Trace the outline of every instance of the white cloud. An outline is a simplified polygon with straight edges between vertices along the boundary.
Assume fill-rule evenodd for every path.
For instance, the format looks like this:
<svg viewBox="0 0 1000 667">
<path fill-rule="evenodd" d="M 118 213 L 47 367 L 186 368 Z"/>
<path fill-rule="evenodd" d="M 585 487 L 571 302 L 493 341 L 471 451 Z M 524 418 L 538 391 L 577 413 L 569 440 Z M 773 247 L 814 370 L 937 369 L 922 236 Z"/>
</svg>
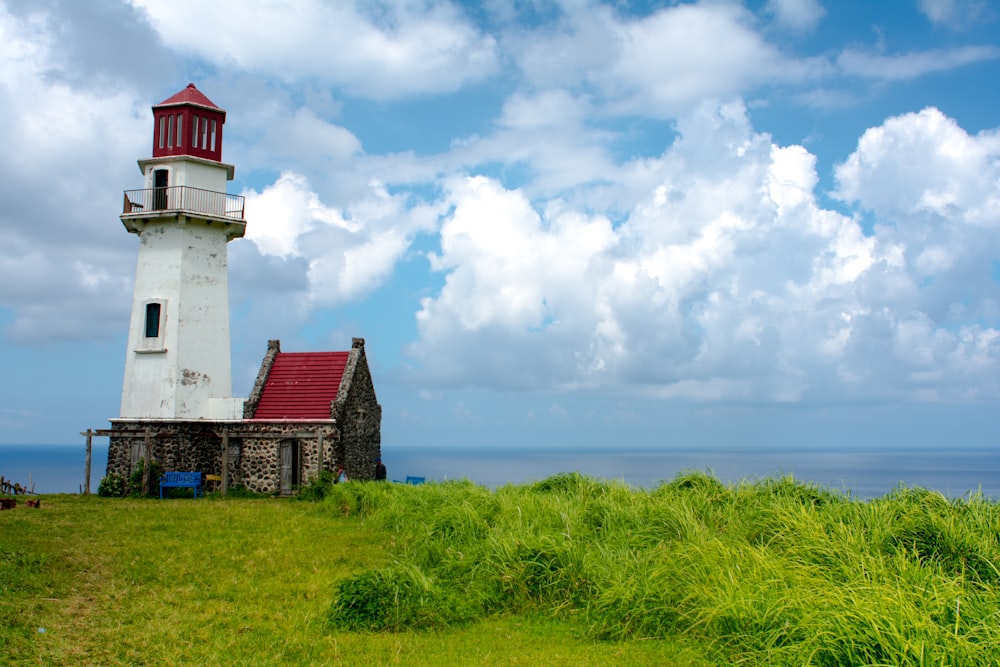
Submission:
<svg viewBox="0 0 1000 667">
<path fill-rule="evenodd" d="M 417 358 L 429 362 L 441 349 L 456 346 L 453 353 L 432 362 L 436 366 L 440 364 L 444 382 L 496 382 L 510 386 L 529 387 L 536 383 L 578 382 L 577 370 L 594 364 L 593 356 L 572 341 L 588 341 L 600 326 L 599 315 L 593 311 L 594 283 L 589 277 L 597 268 L 592 263 L 603 256 L 614 241 L 609 221 L 552 209 L 544 218 L 538 215 L 521 193 L 508 191 L 491 179 L 476 177 L 451 181 L 448 195 L 454 209 L 441 228 L 441 255 L 431 255 L 432 268 L 447 272 L 446 282 L 438 297 L 425 299 L 417 318 L 422 340 L 412 351 Z M 525 346 L 534 337 L 542 337 L 543 343 Z M 523 372 L 511 372 L 515 366 Z"/>
<path fill-rule="evenodd" d="M 246 237 L 254 242 L 260 252 L 285 259 L 291 256 L 300 256 L 299 243 L 301 236 L 315 228 L 319 224 L 328 224 L 349 231 L 357 232 L 357 226 L 346 221 L 338 210 L 326 207 L 315 193 L 311 191 L 306 178 L 295 173 L 283 173 L 276 182 L 259 193 L 251 191 L 244 194 L 247 198 L 246 215 L 251 222 L 247 226 Z"/>
<path fill-rule="evenodd" d="M 955 0 L 920 0 L 919 4 L 921 11 L 925 13 L 932 22 L 937 23 L 947 23 L 952 20 L 957 10 L 957 8 Z"/>
<path fill-rule="evenodd" d="M 0 124 L 4 129 L 7 144 L 0 154 L 0 232 L 5 240 L 0 246 L 0 302 L 13 310 L 14 319 L 4 334 L 13 341 L 34 343 L 113 336 L 127 320 L 134 263 L 134 237 L 129 237 L 118 220 L 123 190 L 134 185 L 139 176 L 134 161 L 148 142 L 149 121 L 140 117 L 138 93 L 124 85 L 109 91 L 104 82 L 77 82 L 55 76 L 64 67 L 53 32 L 54 18 L 41 12 L 17 17 L 0 5 Z"/>
<path fill-rule="evenodd" d="M 881 126 L 867 130 L 858 142 L 857 149 L 836 171 L 840 198 L 857 203 L 885 220 L 896 221 L 901 229 L 907 229 L 915 220 L 940 219 L 992 228 L 1000 226 L 1000 197 L 998 160 L 1000 156 L 1000 133 L 990 131 L 971 137 L 954 121 L 935 108 L 928 108 L 916 113 L 911 113 L 889 119 Z"/>
<path fill-rule="evenodd" d="M 343 164 L 362 152 L 361 142 L 348 130 L 318 117 L 312 110 L 305 108 L 291 109 L 283 105 L 273 105 L 264 111 L 250 110 L 252 115 L 241 119 L 240 130 L 241 136 L 253 139 L 246 149 L 248 161 L 246 167 L 272 167 L 277 164 L 292 164 L 317 170 Z"/>
<path fill-rule="evenodd" d="M 940 49 L 897 55 L 886 55 L 862 51 L 855 49 L 846 49 L 837 58 L 837 65 L 845 74 L 883 80 L 902 80 L 913 79 L 929 73 L 947 71 L 962 66 L 1000 57 L 1000 49 L 990 46 L 965 46 L 951 49 Z"/>
<path fill-rule="evenodd" d="M 391 196 L 382 183 L 371 183 L 365 198 L 348 204 L 343 210 L 325 205 L 306 178 L 298 174 L 284 172 L 276 182 L 260 191 L 246 191 L 247 238 L 253 242 L 260 253 L 284 259 L 301 258 L 307 261 L 307 284 L 304 307 L 324 307 L 358 300 L 379 287 L 391 274 L 397 262 L 409 247 L 416 232 L 433 230 L 438 212 L 437 208 L 425 205 L 409 206 L 405 196 Z"/>
<path fill-rule="evenodd" d="M 272 0 L 202 2 L 198 0 L 132 0 L 134 5 L 145 10 L 165 43 L 214 63 L 247 71 L 263 72 L 286 81 L 318 79 L 341 85 L 357 94 L 380 99 L 391 99 L 415 94 L 449 92 L 492 75 L 497 68 L 496 41 L 473 27 L 453 4 L 432 1 L 329 3 L 313 0 L 290 3 Z"/>
<path fill-rule="evenodd" d="M 985 12 L 988 4 L 980 0 L 919 0 L 919 7 L 932 23 L 954 27 L 959 27 L 973 22 Z"/>
<path fill-rule="evenodd" d="M 744 21 L 748 18 L 734 5 L 720 5 L 702 6 L 685 5 L 662 11 L 646 19 L 622 26 L 620 35 L 621 49 L 617 61 L 608 73 L 608 79 L 602 82 L 608 89 L 623 86 L 635 90 L 631 97 L 631 107 L 653 104 L 655 108 L 671 112 L 689 106 L 692 101 L 734 94 L 773 75 L 780 58 Z"/>
<path fill-rule="evenodd" d="M 892 119 L 863 136 L 857 151 L 837 170 L 841 195 L 885 220 L 868 236 L 856 220 L 818 205 L 814 192 L 818 182 L 814 157 L 801 146 L 780 146 L 752 131 L 741 104 L 704 105 L 678 122 L 680 137 L 659 159 L 642 161 L 656 182 L 617 228 L 598 215 L 580 213 L 561 200 L 528 200 L 524 193 L 482 176 L 450 182 L 448 198 L 453 208 L 441 229 L 441 250 L 430 256 L 432 267 L 444 275 L 444 287 L 423 300 L 417 318 L 419 336 L 409 350 L 425 386 L 477 386 L 545 389 L 598 386 L 666 398 L 741 401 L 857 400 L 868 397 L 947 400 L 998 395 L 994 372 L 1000 363 L 995 283 L 987 279 L 998 247 L 985 231 L 1000 220 L 982 204 L 996 196 L 995 133 L 972 138 L 936 110 Z M 952 194 L 948 210 L 967 225 L 906 233 L 906 221 L 884 215 L 915 216 L 903 203 L 915 192 L 946 192 L 976 169 L 978 189 Z M 988 276 L 970 285 L 969 270 Z M 975 320 L 992 312 L 992 325 Z"/>
<path fill-rule="evenodd" d="M 768 0 L 767 10 L 774 15 L 778 23 L 798 31 L 808 31 L 814 29 L 826 12 L 818 0 Z"/>
<path fill-rule="evenodd" d="M 786 58 L 754 29 L 754 16 L 733 2 L 676 5 L 640 18 L 622 18 L 604 7 L 577 7 L 567 10 L 566 20 L 554 28 L 542 28 L 539 33 L 511 46 L 527 78 L 537 87 L 561 86 L 586 90 L 596 87 L 601 93 L 603 108 L 610 113 L 669 117 L 686 112 L 706 98 L 732 97 L 767 83 L 799 81 L 829 72 L 829 65 L 820 60 L 797 60 Z"/>
</svg>

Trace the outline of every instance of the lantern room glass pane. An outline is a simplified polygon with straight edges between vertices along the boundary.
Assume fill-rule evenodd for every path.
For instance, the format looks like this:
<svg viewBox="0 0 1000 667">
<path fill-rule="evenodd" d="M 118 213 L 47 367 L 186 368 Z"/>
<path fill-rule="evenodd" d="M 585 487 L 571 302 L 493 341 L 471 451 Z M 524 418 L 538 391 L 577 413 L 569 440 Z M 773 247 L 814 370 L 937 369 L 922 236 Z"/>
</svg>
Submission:
<svg viewBox="0 0 1000 667">
<path fill-rule="evenodd" d="M 176 127 L 177 146 L 179 149 L 183 144 L 182 140 L 183 134 L 183 130 L 182 125 L 183 115 L 179 114 L 177 116 L 177 129 Z"/>
</svg>

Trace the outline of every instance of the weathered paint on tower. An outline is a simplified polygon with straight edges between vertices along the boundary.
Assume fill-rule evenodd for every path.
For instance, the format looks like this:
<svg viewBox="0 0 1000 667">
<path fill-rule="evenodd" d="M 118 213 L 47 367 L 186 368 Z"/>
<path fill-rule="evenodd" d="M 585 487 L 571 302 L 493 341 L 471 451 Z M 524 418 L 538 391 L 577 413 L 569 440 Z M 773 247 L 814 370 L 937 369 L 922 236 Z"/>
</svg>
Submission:
<svg viewBox="0 0 1000 667">
<path fill-rule="evenodd" d="M 140 239 L 120 415 L 124 419 L 241 419 L 243 398 L 232 398 L 227 243 L 244 235 L 243 197 L 226 194 L 226 183 L 233 178 L 234 166 L 222 163 L 222 129 L 226 114 L 192 85 L 154 107 L 153 157 L 137 162 L 145 180 L 144 189 L 126 191 L 121 219 L 126 229 Z"/>
</svg>

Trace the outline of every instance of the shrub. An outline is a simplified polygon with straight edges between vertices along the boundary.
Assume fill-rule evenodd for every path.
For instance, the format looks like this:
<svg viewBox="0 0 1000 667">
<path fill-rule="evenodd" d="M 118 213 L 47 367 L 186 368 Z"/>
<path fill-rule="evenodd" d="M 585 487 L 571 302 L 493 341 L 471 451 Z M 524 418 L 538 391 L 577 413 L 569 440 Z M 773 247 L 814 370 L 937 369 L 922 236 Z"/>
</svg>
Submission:
<svg viewBox="0 0 1000 667">
<path fill-rule="evenodd" d="M 440 587 L 416 567 L 408 564 L 398 564 L 392 566 L 373 569 L 340 581 L 328 614 L 328 621 L 335 627 L 358 631 L 396 631 L 406 628 L 444 627 L 475 616 L 459 596 Z"/>
<path fill-rule="evenodd" d="M 145 467 L 145 461 L 140 459 L 136 468 L 129 477 L 127 495 L 137 498 L 142 496 L 142 484 Z M 158 491 L 158 484 L 161 472 L 159 464 L 154 461 L 150 465 L 150 478 L 151 480 L 149 496 L 157 495 Z"/>
<path fill-rule="evenodd" d="M 127 480 L 121 475 L 114 472 L 102 478 L 99 484 L 97 492 L 100 497 L 123 497 L 127 494 L 128 488 Z"/>
<path fill-rule="evenodd" d="M 297 497 L 298 500 L 316 502 L 321 501 L 329 495 L 335 483 L 335 479 L 332 472 L 323 469 L 318 476 L 310 481 L 308 484 L 300 488 Z"/>
</svg>

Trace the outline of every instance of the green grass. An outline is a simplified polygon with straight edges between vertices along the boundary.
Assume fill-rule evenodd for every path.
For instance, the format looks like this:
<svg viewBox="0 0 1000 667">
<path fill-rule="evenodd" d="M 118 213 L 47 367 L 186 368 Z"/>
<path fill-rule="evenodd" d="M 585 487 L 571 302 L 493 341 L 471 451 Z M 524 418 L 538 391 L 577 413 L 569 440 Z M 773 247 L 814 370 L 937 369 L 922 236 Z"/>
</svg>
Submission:
<svg viewBox="0 0 1000 667">
<path fill-rule="evenodd" d="M 44 496 L 39 510 L 22 507 L 0 514 L 0 663 L 7 665 L 510 665 L 705 664 L 701 650 L 682 641 L 636 642 L 593 642 L 577 624 L 543 613 L 525 616 L 504 614 L 454 627 L 381 634 L 332 628 L 327 617 L 338 582 L 373 569 L 393 565 L 392 549 L 400 540 L 377 523 L 357 515 L 345 517 L 312 503 L 276 499 L 190 500 L 103 499 L 98 497 Z"/>
<path fill-rule="evenodd" d="M 13 664 L 100 665 L 246 664 L 567 665 L 1000 665 L 1000 514 L 995 503 L 977 496 L 954 501 L 927 490 L 903 488 L 868 503 L 784 477 L 728 486 L 705 474 L 691 473 L 648 491 L 567 473 L 533 484 L 489 490 L 467 482 L 419 485 L 354 483 L 308 489 L 309 502 L 271 499 L 151 500 L 45 496 L 41 508 L 0 513 L 0 654 Z"/>
<path fill-rule="evenodd" d="M 953 501 L 922 489 L 900 489 L 886 497 L 865 503 L 787 478 L 726 486 L 703 474 L 685 475 L 650 492 L 570 474 L 558 476 L 528 487 L 506 487 L 492 492 L 465 482 L 421 487 L 347 485 L 334 489 L 323 505 L 334 514 L 365 517 L 396 538 L 395 561 L 339 581 L 330 616 L 335 627 L 385 629 L 450 627 L 500 615 L 540 614 L 578 624 L 591 639 L 639 642 L 683 639 L 701 648 L 706 663 L 765 665 L 1000 665 L 1000 515 L 995 504 L 977 496 Z"/>
</svg>

